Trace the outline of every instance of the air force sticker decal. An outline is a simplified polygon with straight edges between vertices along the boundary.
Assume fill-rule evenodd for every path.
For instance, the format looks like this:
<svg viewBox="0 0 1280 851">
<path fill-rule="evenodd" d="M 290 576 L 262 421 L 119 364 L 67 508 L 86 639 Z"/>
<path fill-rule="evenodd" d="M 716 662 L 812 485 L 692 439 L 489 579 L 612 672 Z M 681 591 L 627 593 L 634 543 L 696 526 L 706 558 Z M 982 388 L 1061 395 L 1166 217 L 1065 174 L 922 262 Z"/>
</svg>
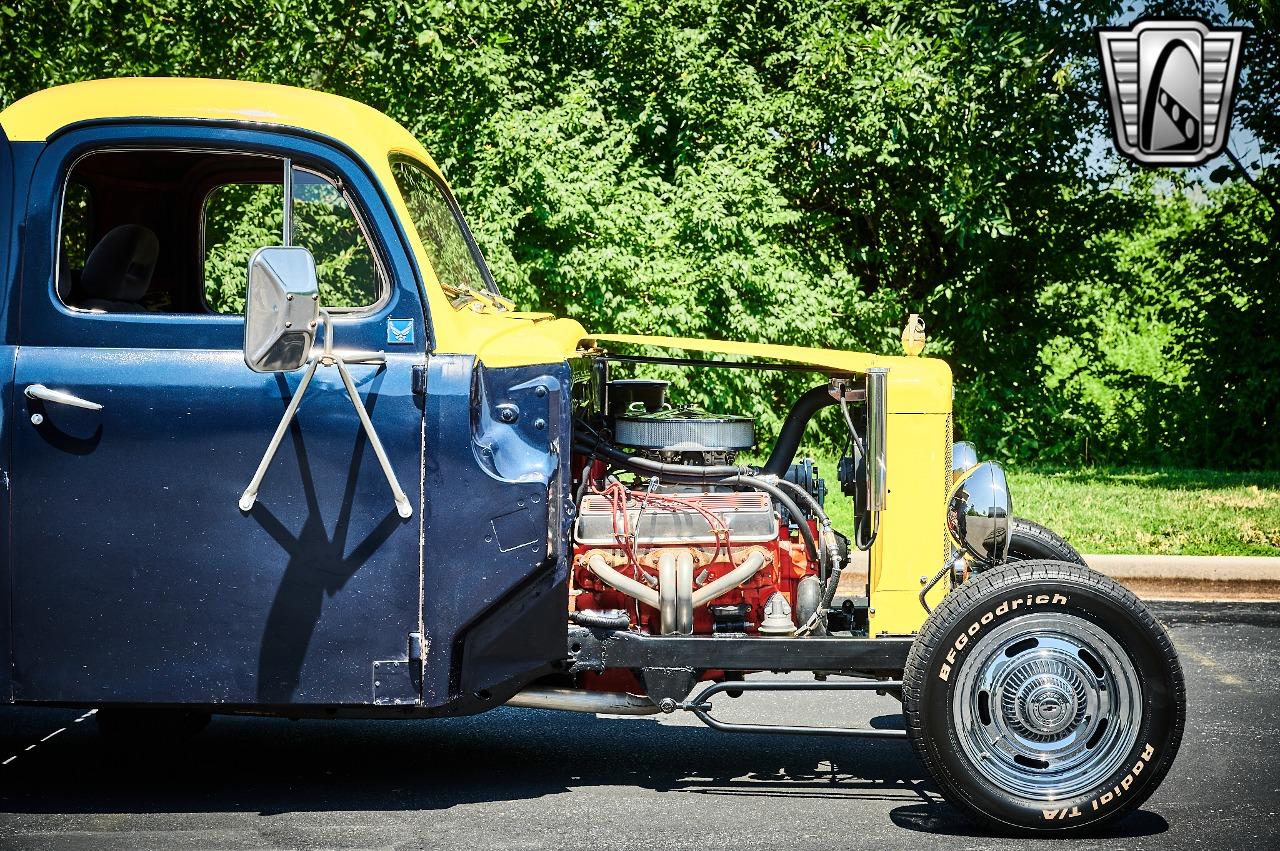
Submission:
<svg viewBox="0 0 1280 851">
<path fill-rule="evenodd" d="M 1200 20 L 1147 20 L 1122 28 L 1101 27 L 1097 29 L 1102 70 L 1109 101 L 1115 145 L 1122 154 L 1140 163 L 1157 166 L 1195 166 L 1221 153 L 1228 138 L 1233 92 L 1238 78 L 1244 31 L 1238 28 L 1212 28 Z"/>
<path fill-rule="evenodd" d="M 414 340 L 414 318 L 397 319 L 389 317 L 386 321 L 387 339 L 387 344 L 412 344 Z"/>
</svg>

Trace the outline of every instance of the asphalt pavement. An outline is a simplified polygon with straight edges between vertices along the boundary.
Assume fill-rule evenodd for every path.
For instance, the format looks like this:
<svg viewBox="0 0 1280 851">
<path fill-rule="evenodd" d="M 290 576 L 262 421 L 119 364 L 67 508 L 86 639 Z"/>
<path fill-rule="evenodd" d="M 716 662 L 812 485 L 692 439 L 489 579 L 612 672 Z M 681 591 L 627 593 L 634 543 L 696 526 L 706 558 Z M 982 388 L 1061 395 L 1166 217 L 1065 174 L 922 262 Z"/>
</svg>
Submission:
<svg viewBox="0 0 1280 851">
<path fill-rule="evenodd" d="M 1188 682 L 1189 722 L 1182 750 L 1168 778 L 1147 804 L 1101 837 L 1063 843 L 985 836 L 942 800 L 903 741 L 719 734 L 686 717 L 617 719 L 533 710 L 503 709 L 468 719 L 361 722 L 217 718 L 205 732 L 184 747 L 111 748 L 103 743 L 84 712 L 5 708 L 0 716 L 0 848 L 204 848 L 209 849 L 280 848 L 716 849 L 969 848 L 1280 848 L 1280 695 L 1275 661 L 1280 652 L 1280 606 L 1272 604 L 1153 603 L 1179 648 Z M 901 726 L 893 698 L 851 693 L 717 698 L 717 712 L 734 719 Z"/>
</svg>

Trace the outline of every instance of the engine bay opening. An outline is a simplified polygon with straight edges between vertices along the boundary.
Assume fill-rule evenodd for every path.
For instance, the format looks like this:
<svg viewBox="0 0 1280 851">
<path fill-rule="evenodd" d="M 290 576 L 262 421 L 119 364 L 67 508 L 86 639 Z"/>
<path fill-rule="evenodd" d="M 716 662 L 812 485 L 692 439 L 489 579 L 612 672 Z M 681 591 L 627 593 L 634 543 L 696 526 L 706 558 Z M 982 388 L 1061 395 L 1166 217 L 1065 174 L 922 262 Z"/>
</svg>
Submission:
<svg viewBox="0 0 1280 851">
<path fill-rule="evenodd" d="M 762 411 L 705 410 L 673 393 L 670 382 L 641 374 L 646 363 L 679 364 L 694 368 L 792 368 L 786 366 L 632 358 L 626 378 L 611 376 L 611 358 L 597 357 L 575 383 L 572 482 L 575 510 L 570 595 L 571 620 L 580 625 L 628 630 L 647 635 L 771 637 L 866 635 L 866 597 L 837 598 L 838 583 L 854 548 L 868 549 L 874 541 L 874 523 L 866 509 L 866 388 L 863 376 L 815 374 L 815 385 L 794 399 L 773 442 L 762 446 L 759 428 Z M 825 510 L 830 489 L 814 458 L 796 457 L 807 426 L 820 410 L 838 406 L 847 452 L 833 472 L 840 486 L 835 497 L 854 499 L 854 529 L 835 530 Z M 586 675 L 588 688 L 643 692 L 643 686 L 629 670 Z M 702 671 L 700 679 L 723 680 L 724 672 Z"/>
</svg>

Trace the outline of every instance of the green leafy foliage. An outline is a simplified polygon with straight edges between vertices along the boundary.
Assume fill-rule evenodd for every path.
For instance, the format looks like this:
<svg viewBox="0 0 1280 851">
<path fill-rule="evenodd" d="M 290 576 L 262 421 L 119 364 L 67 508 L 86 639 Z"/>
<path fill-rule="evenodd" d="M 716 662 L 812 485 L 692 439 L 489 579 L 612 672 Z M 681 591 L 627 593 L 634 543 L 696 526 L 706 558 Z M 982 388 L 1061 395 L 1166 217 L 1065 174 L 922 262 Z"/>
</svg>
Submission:
<svg viewBox="0 0 1280 851">
<path fill-rule="evenodd" d="M 1106 0 L 929 4 L 900 0 L 588 0 L 338 3 L 317 0 L 230 0 L 218 3 L 58 1 L 15 7 L 0 23 L 12 59 L 0 71 L 0 103 L 60 82 L 124 74 L 229 77 L 302 85 L 350 96 L 386 111 L 420 136 L 448 174 L 502 290 L 524 307 L 576 317 L 593 330 L 743 339 L 892 352 L 905 314 L 922 312 L 931 326 L 929 354 L 947 356 L 956 368 L 959 431 L 1000 457 L 1038 461 L 1265 466 L 1280 465 L 1278 347 L 1272 332 L 1280 274 L 1274 249 L 1280 218 L 1264 197 L 1229 170 L 1216 187 L 1200 173 L 1146 172 L 1091 144 L 1108 121 L 1100 94 L 1093 25 L 1131 20 L 1133 9 Z M 1253 25 L 1239 112 L 1268 154 L 1279 144 L 1274 6 L 1232 3 L 1231 11 Z M 767 430 L 804 382 L 770 374 L 701 371 L 676 375 L 676 394 L 712 410 L 763 410 Z M 1149 11 L 1222 15 L 1218 3 L 1148 3 Z M 1260 168 L 1257 184 L 1274 195 L 1275 176 Z"/>
</svg>

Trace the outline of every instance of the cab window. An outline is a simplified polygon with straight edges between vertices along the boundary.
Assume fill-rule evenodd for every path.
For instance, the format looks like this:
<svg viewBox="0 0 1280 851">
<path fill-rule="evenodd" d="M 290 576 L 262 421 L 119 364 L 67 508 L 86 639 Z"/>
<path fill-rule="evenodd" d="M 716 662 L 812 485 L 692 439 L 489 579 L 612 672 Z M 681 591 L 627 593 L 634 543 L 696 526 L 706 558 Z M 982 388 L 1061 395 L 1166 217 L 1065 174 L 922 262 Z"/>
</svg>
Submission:
<svg viewBox="0 0 1280 851">
<path fill-rule="evenodd" d="M 247 262 L 257 248 L 282 244 L 284 160 L 276 157 L 238 153 L 137 150 L 95 152 L 76 162 L 69 177 L 63 204 L 57 294 L 67 306 L 96 313 L 238 314 L 243 312 Z M 315 256 L 323 304 L 334 311 L 367 309 L 382 301 L 389 287 L 349 198 L 336 182 L 319 172 L 293 165 L 294 244 L 309 248 Z"/>
<path fill-rule="evenodd" d="M 322 303 L 330 310 L 360 309 L 373 305 L 380 299 L 380 278 L 374 257 L 346 196 L 329 179 L 307 169 L 293 168 L 293 244 L 309 248 L 316 260 Z M 242 313 L 245 305 L 245 270 L 252 253 L 264 245 L 279 244 L 283 225 L 283 184 L 226 183 L 217 187 L 206 197 L 202 212 L 202 230 L 204 237 L 203 279 L 205 300 L 212 310 L 222 313 Z"/>
</svg>

